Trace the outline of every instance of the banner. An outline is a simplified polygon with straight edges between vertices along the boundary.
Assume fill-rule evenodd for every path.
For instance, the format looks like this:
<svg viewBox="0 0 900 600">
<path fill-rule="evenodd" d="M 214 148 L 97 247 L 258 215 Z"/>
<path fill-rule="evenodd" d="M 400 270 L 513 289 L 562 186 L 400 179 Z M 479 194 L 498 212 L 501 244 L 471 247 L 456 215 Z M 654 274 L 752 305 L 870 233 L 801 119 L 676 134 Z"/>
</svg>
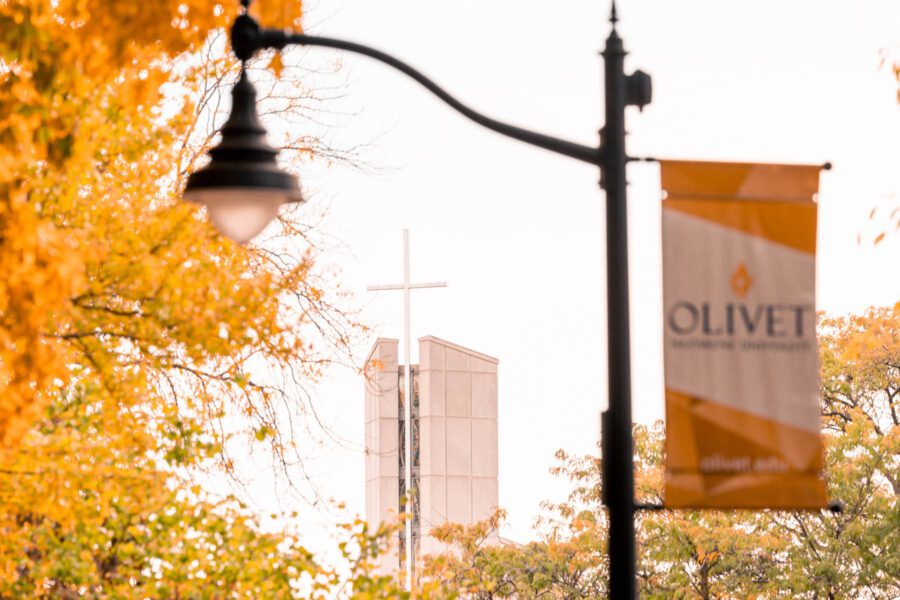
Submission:
<svg viewBox="0 0 900 600">
<path fill-rule="evenodd" d="M 820 167 L 780 165 L 662 161 L 663 210 L 664 340 L 667 433 L 666 452 L 665 505 L 669 507 L 820 509 L 828 504 L 822 474 L 824 456 L 821 442 L 815 304 L 816 195 Z"/>
</svg>

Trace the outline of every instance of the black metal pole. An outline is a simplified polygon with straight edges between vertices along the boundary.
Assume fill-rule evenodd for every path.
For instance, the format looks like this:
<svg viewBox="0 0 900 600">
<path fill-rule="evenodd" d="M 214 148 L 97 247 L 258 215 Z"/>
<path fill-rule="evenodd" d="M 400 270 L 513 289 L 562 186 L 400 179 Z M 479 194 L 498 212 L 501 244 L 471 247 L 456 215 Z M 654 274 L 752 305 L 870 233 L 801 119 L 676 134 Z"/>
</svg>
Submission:
<svg viewBox="0 0 900 600">
<path fill-rule="evenodd" d="M 605 73 L 605 122 L 601 132 L 601 184 L 606 196 L 607 303 L 608 342 L 608 409 L 603 416 L 602 431 L 602 446 L 603 500 L 608 508 L 609 522 L 609 537 L 608 544 L 610 597 L 615 600 L 635 599 L 637 595 L 634 514 L 633 438 L 632 433 L 629 319 L 629 282 L 628 273 L 625 123 L 628 81 L 624 72 L 624 45 L 615 28 L 616 19 L 614 6 L 611 18 L 613 27 L 602 53 Z"/>
</svg>

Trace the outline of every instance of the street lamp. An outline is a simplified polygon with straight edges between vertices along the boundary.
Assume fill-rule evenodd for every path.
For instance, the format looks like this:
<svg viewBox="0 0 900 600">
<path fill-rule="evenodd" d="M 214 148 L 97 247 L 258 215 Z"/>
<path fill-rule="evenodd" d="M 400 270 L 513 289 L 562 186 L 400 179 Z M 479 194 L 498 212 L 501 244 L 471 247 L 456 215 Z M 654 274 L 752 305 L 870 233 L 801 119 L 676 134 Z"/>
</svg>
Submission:
<svg viewBox="0 0 900 600">
<path fill-rule="evenodd" d="M 498 133 L 600 167 L 600 186 L 606 193 L 608 368 L 608 410 L 603 413 L 602 457 L 603 501 L 609 512 L 610 597 L 616 600 L 636 598 L 634 513 L 637 508 L 634 499 L 633 448 L 630 379 L 629 300 L 627 243 L 626 164 L 630 160 L 625 151 L 625 107 L 642 107 L 651 101 L 651 79 L 642 71 L 624 74 L 625 49 L 615 27 L 617 20 L 614 0 L 610 17 L 612 27 L 603 51 L 605 82 L 605 123 L 600 132 L 600 145 L 592 148 L 503 123 L 469 108 L 410 65 L 378 50 L 348 41 L 263 28 L 246 13 L 250 0 L 241 0 L 244 9 L 231 29 L 231 48 L 242 64 L 240 79 L 234 87 L 232 112 L 223 128 L 220 144 L 209 151 L 211 159 L 207 166 L 189 176 L 184 198 L 206 205 L 213 223 L 225 235 L 243 244 L 256 236 L 277 213 L 282 203 L 303 201 L 296 178 L 278 167 L 275 159 L 278 152 L 268 145 L 255 107 L 256 96 L 243 65 L 260 50 L 280 50 L 290 45 L 331 47 L 365 55 L 403 72 L 467 118 Z M 412 540 L 406 539 L 407 564 L 411 566 Z"/>
<path fill-rule="evenodd" d="M 242 67 L 240 77 L 232 91 L 232 110 L 222 129 L 220 143 L 209 151 L 211 159 L 207 165 L 189 176 L 183 198 L 206 206 L 211 220 L 224 235 L 240 243 L 245 243 L 260 233 L 277 214 L 283 203 L 303 201 L 297 178 L 279 168 L 276 161 L 278 151 L 267 144 L 265 128 L 260 123 L 256 107 L 256 92 Z"/>
</svg>

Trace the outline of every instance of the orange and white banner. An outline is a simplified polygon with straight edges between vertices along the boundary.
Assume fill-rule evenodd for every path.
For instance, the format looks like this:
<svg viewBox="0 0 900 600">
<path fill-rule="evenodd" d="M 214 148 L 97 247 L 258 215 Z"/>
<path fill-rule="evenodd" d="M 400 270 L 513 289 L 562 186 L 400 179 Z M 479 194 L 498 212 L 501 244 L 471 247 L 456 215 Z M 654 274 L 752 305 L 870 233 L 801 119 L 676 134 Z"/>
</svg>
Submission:
<svg viewBox="0 0 900 600">
<path fill-rule="evenodd" d="M 667 427 L 665 505 L 671 507 L 752 508 L 818 508 L 826 506 L 820 421 L 815 302 L 816 203 L 820 166 L 811 166 L 663 161 L 662 166 L 663 209 L 664 343 Z"/>
</svg>

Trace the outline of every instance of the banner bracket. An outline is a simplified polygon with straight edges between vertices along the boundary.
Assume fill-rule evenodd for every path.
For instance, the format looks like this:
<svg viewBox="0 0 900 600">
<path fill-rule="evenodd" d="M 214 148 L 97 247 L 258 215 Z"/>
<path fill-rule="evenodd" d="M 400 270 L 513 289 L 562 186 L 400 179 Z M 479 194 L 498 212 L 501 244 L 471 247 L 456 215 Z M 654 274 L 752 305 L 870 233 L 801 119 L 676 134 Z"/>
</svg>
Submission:
<svg viewBox="0 0 900 600">
<path fill-rule="evenodd" d="M 671 509 L 663 504 L 655 503 L 635 503 L 634 507 L 636 510 L 651 511 L 676 510 L 685 510 L 682 508 Z M 823 509 L 835 514 L 842 514 L 844 509 L 843 503 L 839 501 L 832 501 Z M 688 509 L 691 510 L 706 510 L 702 508 L 698 508 L 696 509 Z M 722 510 L 720 509 L 711 509 L 714 510 Z"/>
</svg>

